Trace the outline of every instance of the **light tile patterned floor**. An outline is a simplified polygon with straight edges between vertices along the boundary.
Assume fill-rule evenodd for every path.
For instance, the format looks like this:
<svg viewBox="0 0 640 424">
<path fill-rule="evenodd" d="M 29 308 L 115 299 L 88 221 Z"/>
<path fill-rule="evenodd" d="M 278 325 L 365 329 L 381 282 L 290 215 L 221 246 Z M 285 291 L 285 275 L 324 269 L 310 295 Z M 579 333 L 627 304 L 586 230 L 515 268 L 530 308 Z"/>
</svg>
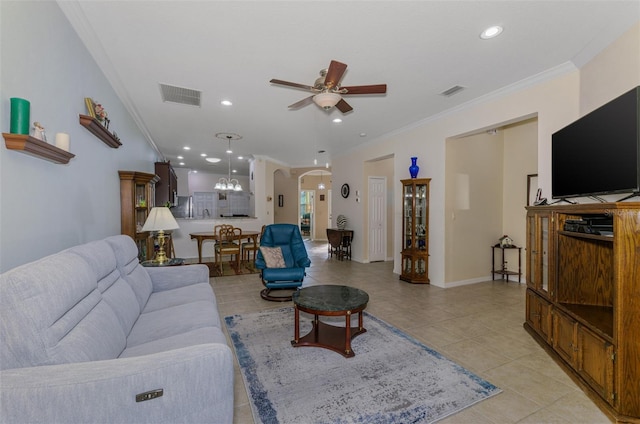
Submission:
<svg viewBox="0 0 640 424">
<path fill-rule="evenodd" d="M 327 258 L 326 244 L 306 242 L 313 265 L 308 269 L 304 285 L 321 284 L 342 284 L 361 288 L 371 296 L 367 311 L 405 331 L 441 353 L 501 388 L 504 392 L 440 422 L 445 424 L 470 423 L 478 424 L 535 423 L 611 423 L 608 419 L 588 398 L 522 328 L 525 312 L 525 284 L 490 281 L 462 287 L 443 289 L 428 285 L 412 285 L 398 280 L 398 275 L 392 273 L 392 262 L 364 264 Z M 259 295 L 262 285 L 258 276 L 254 275 L 214 278 L 210 279 L 218 300 L 221 318 L 233 314 L 255 312 L 292 304 L 263 301 Z M 253 421 L 244 385 L 236 363 L 234 424 L 249 424 Z"/>
</svg>

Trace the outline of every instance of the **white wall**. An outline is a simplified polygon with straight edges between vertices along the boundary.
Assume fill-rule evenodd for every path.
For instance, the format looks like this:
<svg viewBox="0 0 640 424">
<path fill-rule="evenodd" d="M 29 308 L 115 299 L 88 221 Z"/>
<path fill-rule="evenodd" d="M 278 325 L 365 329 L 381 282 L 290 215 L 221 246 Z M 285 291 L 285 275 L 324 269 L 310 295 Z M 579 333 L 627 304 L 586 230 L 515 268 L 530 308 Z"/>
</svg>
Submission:
<svg viewBox="0 0 640 424">
<path fill-rule="evenodd" d="M 465 281 L 480 278 L 484 281 L 489 273 L 490 267 L 489 259 L 490 247 L 502 234 L 503 210 L 504 147 L 503 132 L 501 131 L 493 135 L 482 133 L 457 139 L 451 139 L 446 142 L 446 216 L 448 223 L 446 230 L 445 279 L 447 283 Z"/>
<path fill-rule="evenodd" d="M 401 234 L 401 190 L 400 179 L 409 177 L 408 168 L 411 156 L 418 156 L 421 169 L 419 177 L 432 178 L 430 200 L 430 280 L 433 285 L 445 287 L 445 230 L 450 218 L 445 216 L 445 143 L 448 138 L 461 136 L 523 120 L 538 115 L 538 171 L 543 189 L 546 193 L 550 193 L 550 146 L 551 134 L 576 118 L 578 113 L 579 85 L 579 72 L 568 66 L 538 78 L 536 85 L 523 85 L 524 88 L 510 87 L 492 97 L 479 100 L 449 113 L 420 122 L 411 127 L 332 159 L 334 171 L 334 185 L 349 182 L 353 190 L 362 187 L 363 163 L 374 158 L 394 154 L 395 184 L 394 234 Z M 364 216 L 360 203 L 342 201 L 334 194 L 333 214 L 343 213 L 347 216 Z M 400 273 L 400 240 L 395 236 L 394 259 L 394 272 Z M 353 249 L 353 260 L 362 260 L 364 246 L 355 238 Z M 359 222 L 356 231 L 365 231 L 366 222 Z"/>
<path fill-rule="evenodd" d="M 55 2 L 1 1 L 0 5 L 1 69 L 0 125 L 2 132 L 9 132 L 10 97 L 20 97 L 31 101 L 31 121 L 40 121 L 45 127 L 49 140 L 53 140 L 56 132 L 67 132 L 70 136 L 70 151 L 76 155 L 67 165 L 60 165 L 6 149 L 3 142 L 0 148 L 0 272 L 78 244 L 120 233 L 119 169 L 153 172 L 158 155 L 143 138 L 105 78 L 73 30 Z M 111 129 L 116 130 L 123 144 L 119 149 L 111 149 L 78 123 L 78 114 L 86 114 L 84 97 L 91 97 L 105 106 L 111 119 Z"/>
</svg>

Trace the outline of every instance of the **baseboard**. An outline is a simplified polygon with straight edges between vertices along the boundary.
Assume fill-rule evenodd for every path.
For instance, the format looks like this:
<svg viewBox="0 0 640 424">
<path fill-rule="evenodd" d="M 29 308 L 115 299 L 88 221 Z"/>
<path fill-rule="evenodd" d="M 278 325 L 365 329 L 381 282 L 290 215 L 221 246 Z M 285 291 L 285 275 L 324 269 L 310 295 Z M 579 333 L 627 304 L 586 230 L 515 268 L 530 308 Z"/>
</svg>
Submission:
<svg viewBox="0 0 640 424">
<path fill-rule="evenodd" d="M 446 288 L 462 286 L 467 285 L 474 284 L 482 282 L 490 281 L 492 280 L 491 275 L 484 277 L 479 277 L 471 279 L 463 280 L 452 282 L 445 283 Z M 496 279 L 495 282 L 512 282 L 518 284 L 517 276 L 509 276 L 509 280 Z M 520 285 L 525 282 L 521 280 Z"/>
</svg>

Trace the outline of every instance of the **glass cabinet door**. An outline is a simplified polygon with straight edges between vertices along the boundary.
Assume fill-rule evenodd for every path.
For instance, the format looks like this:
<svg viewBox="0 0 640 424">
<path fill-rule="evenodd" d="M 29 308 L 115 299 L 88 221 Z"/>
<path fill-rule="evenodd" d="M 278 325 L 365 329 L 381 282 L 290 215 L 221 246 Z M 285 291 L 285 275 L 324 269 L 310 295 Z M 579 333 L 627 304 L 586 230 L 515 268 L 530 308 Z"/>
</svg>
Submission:
<svg viewBox="0 0 640 424">
<path fill-rule="evenodd" d="M 416 241 L 414 247 L 422 251 L 426 250 L 428 218 L 427 211 L 428 204 L 427 200 L 427 188 L 426 184 L 416 184 L 415 203 L 415 232 L 414 236 Z"/>
<path fill-rule="evenodd" d="M 408 249 L 412 248 L 413 244 L 412 233 L 411 229 L 413 228 L 413 185 L 404 185 L 403 196 L 404 223 L 403 228 L 403 249 Z"/>
<path fill-rule="evenodd" d="M 527 220 L 527 255 L 528 259 L 527 266 L 527 285 L 545 297 L 549 298 L 552 295 L 550 285 L 549 263 L 550 235 L 550 214 L 546 212 L 542 211 L 535 213 L 529 213 Z"/>
</svg>

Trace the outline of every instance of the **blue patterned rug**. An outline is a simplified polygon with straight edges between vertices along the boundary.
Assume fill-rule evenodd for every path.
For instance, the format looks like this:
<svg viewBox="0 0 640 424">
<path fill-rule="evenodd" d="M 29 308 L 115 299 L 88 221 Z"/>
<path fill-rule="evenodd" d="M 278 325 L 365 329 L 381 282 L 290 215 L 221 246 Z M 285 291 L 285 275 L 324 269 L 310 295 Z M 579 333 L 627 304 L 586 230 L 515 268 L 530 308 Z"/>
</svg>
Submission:
<svg viewBox="0 0 640 424">
<path fill-rule="evenodd" d="M 225 322 L 236 352 L 256 423 L 272 424 L 335 423 L 432 423 L 501 392 L 501 390 L 387 323 L 365 312 L 364 323 L 367 332 L 356 337 L 351 344 L 356 357 L 348 358 L 327 349 L 312 347 L 292 347 L 290 343 L 294 333 L 294 313 L 292 307 L 226 317 Z M 311 315 L 300 313 L 301 337 L 311 329 Z M 344 326 L 344 316 L 334 320 L 321 317 L 322 321 Z"/>
</svg>

